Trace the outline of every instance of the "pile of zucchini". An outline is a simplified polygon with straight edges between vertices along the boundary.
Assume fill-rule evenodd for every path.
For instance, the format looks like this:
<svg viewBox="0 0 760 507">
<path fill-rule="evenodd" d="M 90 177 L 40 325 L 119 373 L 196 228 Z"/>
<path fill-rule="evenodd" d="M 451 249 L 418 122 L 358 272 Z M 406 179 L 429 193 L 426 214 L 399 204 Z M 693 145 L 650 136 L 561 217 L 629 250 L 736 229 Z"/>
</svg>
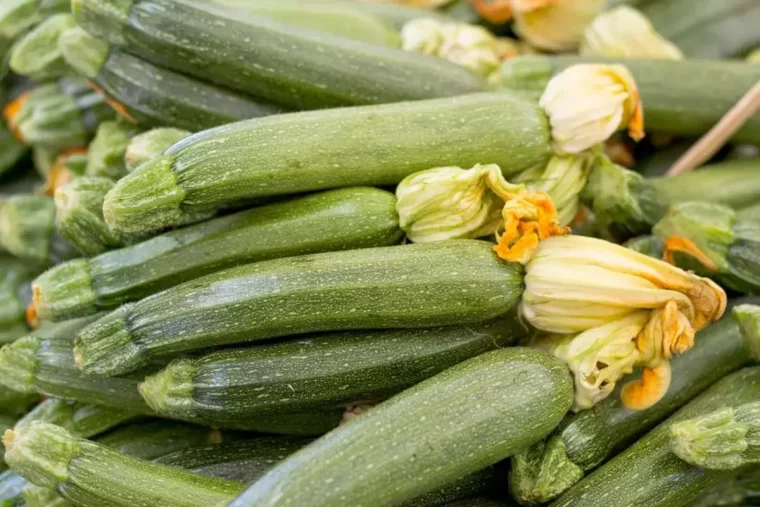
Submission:
<svg viewBox="0 0 760 507">
<path fill-rule="evenodd" d="M 0 430 L 0 507 L 506 506 L 651 507 L 752 505 L 760 496 L 760 299 L 760 111 L 750 110 L 699 168 L 673 177 L 666 170 L 760 83 L 760 5 L 745 0 L 559 0 L 533 3 L 508 0 L 0 0 Z"/>
</svg>

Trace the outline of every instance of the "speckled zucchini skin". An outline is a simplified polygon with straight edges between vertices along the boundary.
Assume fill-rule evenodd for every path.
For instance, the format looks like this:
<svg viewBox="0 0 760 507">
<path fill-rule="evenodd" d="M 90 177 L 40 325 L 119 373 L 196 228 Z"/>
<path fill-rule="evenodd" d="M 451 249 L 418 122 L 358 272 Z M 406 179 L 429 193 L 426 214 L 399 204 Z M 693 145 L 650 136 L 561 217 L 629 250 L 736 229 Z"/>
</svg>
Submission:
<svg viewBox="0 0 760 507">
<path fill-rule="evenodd" d="M 315 253 L 392 245 L 401 241 L 403 234 L 399 227 L 394 195 L 381 189 L 357 187 L 324 192 L 258 207 L 164 234 L 134 245 L 111 251 L 90 259 L 81 259 L 63 264 L 40 276 L 35 285 L 38 296 L 37 313 L 44 319 L 58 321 L 116 308 L 124 303 L 135 301 L 194 278 L 237 265 L 283 257 Z"/>
<path fill-rule="evenodd" d="M 457 478 L 497 462 L 542 438 L 558 423 L 572 404 L 573 392 L 571 379 L 565 366 L 549 355 L 532 349 L 509 348 L 490 352 L 464 362 L 403 392 L 314 442 L 278 465 L 229 506 L 234 507 L 289 505 L 331 506 L 336 505 L 394 505 L 435 489 Z"/>
<path fill-rule="evenodd" d="M 309 109 L 383 103 L 455 95 L 485 90 L 487 84 L 464 68 L 437 58 L 338 37 L 277 22 L 266 17 L 250 14 L 241 17 L 237 11 L 172 0 L 78 0 L 73 3 L 73 13 L 78 23 L 90 33 L 158 65 L 168 68 L 297 109 Z"/>
<path fill-rule="evenodd" d="M 422 101 L 286 114 L 244 121 L 205 131 L 184 139 L 119 182 L 106 198 L 103 210 L 109 225 L 119 230 L 135 232 L 159 229 L 179 222 L 189 215 L 217 209 L 221 206 L 247 199 L 358 185 L 393 186 L 410 174 L 433 167 L 454 166 L 469 168 L 476 164 L 496 163 L 507 176 L 545 162 L 550 152 L 550 131 L 546 117 L 536 104 L 506 93 L 491 93 Z"/>
<path fill-rule="evenodd" d="M 145 126 L 154 127 L 170 126 L 195 131 L 207 129 L 228 123 L 282 112 L 284 108 L 264 101 L 251 99 L 236 93 L 154 65 L 113 48 L 93 82 L 113 100 L 121 106 L 128 117 Z"/>
<path fill-rule="evenodd" d="M 495 255 L 489 242 L 474 240 L 457 240 L 437 243 L 407 245 L 300 256 L 251 264 L 208 275 L 157 294 L 134 304 L 126 305 L 86 328 L 79 334 L 75 351 L 77 362 L 87 374 L 114 375 L 135 369 L 153 357 L 223 345 L 312 332 L 365 329 L 414 328 L 473 323 L 503 315 L 517 305 L 523 290 L 521 265 L 503 262 Z"/>
<path fill-rule="evenodd" d="M 298 340 L 241 349 L 223 350 L 198 359 L 177 359 L 160 372 L 148 378 L 140 387 L 143 397 L 158 413 L 177 418 L 193 417 L 214 425 L 216 415 L 222 413 L 224 418 L 237 415 L 242 419 L 262 413 L 344 406 L 350 403 L 384 399 L 470 357 L 511 344 L 528 334 L 528 328 L 521 322 L 514 311 L 506 315 L 485 323 L 437 328 L 359 331 L 310 336 Z"/>
<path fill-rule="evenodd" d="M 731 477 L 734 471 L 710 470 L 691 466 L 671 452 L 669 442 L 669 428 L 672 423 L 710 412 L 730 404 L 740 404 L 758 400 L 760 396 L 760 367 L 747 367 L 723 378 L 637 442 L 570 489 L 554 503 L 551 507 L 643 507 L 647 506 L 670 507 L 691 505 L 713 486 Z"/>
<path fill-rule="evenodd" d="M 606 62 L 623 64 L 632 72 L 641 96 L 647 131 L 658 131 L 685 136 L 699 136 L 711 129 L 760 78 L 760 66 L 736 61 L 706 60 L 686 60 L 680 61 L 633 59 L 618 60 L 568 56 L 542 57 L 523 57 L 505 62 L 502 68 L 503 84 L 509 88 L 522 87 L 540 95 L 552 74 L 574 64 L 593 62 Z M 733 137 L 736 142 L 760 143 L 760 115 L 754 114 Z M 518 75 L 520 66 L 529 67 L 533 73 L 528 80 Z"/>
</svg>

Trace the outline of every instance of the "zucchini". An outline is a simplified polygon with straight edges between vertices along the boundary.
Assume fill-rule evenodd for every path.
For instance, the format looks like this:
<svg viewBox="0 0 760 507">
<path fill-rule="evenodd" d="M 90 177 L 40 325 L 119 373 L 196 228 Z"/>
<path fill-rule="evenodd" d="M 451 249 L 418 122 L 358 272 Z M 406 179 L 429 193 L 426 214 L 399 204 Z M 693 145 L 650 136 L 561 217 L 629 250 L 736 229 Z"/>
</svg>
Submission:
<svg viewBox="0 0 760 507">
<path fill-rule="evenodd" d="M 39 400 L 39 396 L 33 393 L 24 393 L 12 390 L 4 386 L 0 386 L 0 413 L 8 415 L 20 416 L 24 414 Z"/>
<path fill-rule="evenodd" d="M 112 118 L 114 112 L 104 99 L 91 89 L 85 80 L 80 78 L 62 78 L 58 82 L 42 85 L 29 92 L 22 95 L 4 109 L 4 117 L 18 138 L 27 144 L 60 151 L 69 148 L 85 146 L 101 121 Z"/>
<path fill-rule="evenodd" d="M 52 198 L 36 194 L 16 194 L 0 202 L 0 243 L 9 252 L 15 256 L 36 266 L 44 267 L 76 256 L 73 247 L 55 233 L 55 204 Z"/>
<path fill-rule="evenodd" d="M 3 347 L 0 351 L 0 383 L 21 392 L 37 392 L 44 395 L 88 403 L 98 404 L 137 412 L 150 413 L 149 409 L 137 391 L 138 379 L 116 378 L 106 379 L 84 376 L 77 370 L 72 356 L 73 338 L 76 332 L 94 319 L 92 316 L 72 322 L 65 322 L 52 327 L 47 338 L 41 336 L 29 335 Z"/>
<path fill-rule="evenodd" d="M 126 150 L 132 136 L 140 133 L 139 129 L 125 122 L 114 120 L 100 123 L 93 139 L 88 147 L 88 155 L 86 172 L 87 176 L 104 177 L 116 180 L 126 175 L 125 156 Z"/>
<path fill-rule="evenodd" d="M 82 507 L 153 505 L 165 507 L 203 507 L 224 505 L 245 487 L 240 483 L 203 476 L 127 456 L 98 443 L 76 438 L 61 427 L 39 422 L 17 432 L 7 432 L 3 439 L 6 446 L 6 457 L 16 471 L 36 485 L 54 489 L 71 502 Z"/>
<path fill-rule="evenodd" d="M 493 93 L 415 102 L 287 114 L 243 121 L 196 134 L 170 147 L 165 154 L 144 165 L 120 181 L 103 202 L 106 221 L 117 230 L 136 233 L 160 229 L 177 223 L 188 215 L 214 210 L 223 205 L 249 199 L 355 185 L 395 185 L 411 173 L 439 166 L 471 167 L 479 163 L 498 163 L 506 177 L 547 161 L 550 153 L 550 132 L 546 117 L 535 104 L 505 93 Z"/>
<path fill-rule="evenodd" d="M 201 130 L 244 119 L 279 113 L 284 108 L 268 102 L 245 97 L 239 94 L 155 65 L 130 55 L 94 37 L 78 27 L 66 32 L 61 38 L 60 45 L 69 64 L 81 74 L 87 77 L 108 99 L 111 104 L 124 118 L 148 127 L 169 126 L 191 130 Z"/>
<path fill-rule="evenodd" d="M 72 5 L 72 11 L 79 25 L 91 34 L 155 64 L 295 109 L 313 109 L 368 104 L 376 104 L 457 95 L 485 90 L 487 84 L 465 69 L 440 59 L 373 44 L 359 42 L 282 23 L 261 16 L 190 1 L 162 0 L 124 0 L 115 5 L 107 0 L 75 0 Z"/>
<path fill-rule="evenodd" d="M 511 493 L 523 504 L 544 503 L 556 498 L 582 478 L 585 473 L 597 467 L 623 449 L 700 393 L 728 374 L 746 365 L 760 360 L 760 307 L 752 305 L 740 305 L 734 309 L 732 315 L 726 316 L 697 335 L 694 347 L 686 353 L 673 359 L 671 384 L 666 395 L 656 404 L 647 410 L 639 411 L 625 408 L 618 393 L 625 382 L 621 382 L 616 392 L 592 408 L 568 416 L 546 442 L 540 442 L 514 457 L 510 480 Z"/>
<path fill-rule="evenodd" d="M 29 329 L 25 317 L 25 310 L 31 296 L 31 280 L 38 270 L 31 267 L 24 261 L 5 255 L 0 255 L 0 343 L 8 343 L 28 333 Z"/>
<path fill-rule="evenodd" d="M 105 432 L 137 416 L 135 412 L 120 409 L 74 402 L 51 398 L 44 401 L 23 417 L 16 423 L 15 428 L 23 428 L 35 421 L 42 421 L 62 427 L 73 434 L 85 438 L 89 438 Z"/>
<path fill-rule="evenodd" d="M 125 305 L 83 330 L 76 339 L 75 355 L 77 364 L 86 374 L 113 375 L 127 372 L 147 363 L 150 358 L 216 346 L 313 332 L 363 329 L 414 328 L 474 323 L 502 315 L 514 308 L 522 295 L 523 285 L 521 265 L 500 261 L 489 242 L 474 240 L 452 241 L 326 253 L 260 262 L 215 273 L 172 288 L 133 304 Z"/>
<path fill-rule="evenodd" d="M 135 136 L 131 140 L 127 148 L 125 155 L 125 163 L 127 172 L 132 172 L 144 163 L 160 155 L 173 144 L 191 135 L 191 132 L 176 128 L 166 127 L 164 128 L 156 128 Z"/>
<path fill-rule="evenodd" d="M 56 189 L 65 185 L 71 181 L 84 175 L 86 170 L 88 157 L 86 149 L 79 148 L 66 151 L 62 154 L 58 155 L 53 163 L 45 173 L 45 184 L 41 191 L 45 195 L 54 197 Z"/>
<path fill-rule="evenodd" d="M 542 438 L 556 426 L 573 403 L 572 381 L 565 366 L 555 358 L 531 349 L 507 348 L 486 353 L 466 361 L 420 383 L 345 424 L 284 460 L 233 502 L 230 507 L 270 505 L 392 505 L 409 500 L 501 460 Z"/>
<path fill-rule="evenodd" d="M 71 69 L 66 62 L 58 47 L 58 39 L 64 31 L 75 26 L 74 18 L 69 14 L 61 13 L 50 17 L 35 27 L 15 44 L 10 56 L 9 65 L 14 72 L 20 75 L 26 76 L 36 81 L 44 81 L 59 78 L 71 73 Z"/>
<path fill-rule="evenodd" d="M 102 205 L 105 195 L 114 185 L 113 180 L 102 177 L 83 176 L 58 188 L 55 192 L 56 218 L 56 231 L 70 243 L 82 254 L 89 257 L 100 254 L 108 250 L 122 246 L 123 242 L 121 236 L 110 230 L 105 222 L 102 213 Z"/>
<path fill-rule="evenodd" d="M 5 122 L 0 121 L 0 177 L 15 167 L 27 152 L 27 147 L 16 139 L 12 131 L 6 126 Z"/>
<path fill-rule="evenodd" d="M 527 56 L 513 59 L 504 63 L 501 70 L 502 85 L 507 88 L 540 95 L 553 74 L 578 63 L 598 62 L 623 64 L 632 72 L 641 96 L 647 130 L 683 136 L 700 136 L 712 128 L 760 78 L 760 66 L 736 61 L 696 60 L 683 60 L 609 59 L 568 56 Z M 754 114 L 733 137 L 733 141 L 757 144 L 760 140 L 760 115 Z"/>
<path fill-rule="evenodd" d="M 219 426 L 218 414 L 224 422 L 236 416 L 243 420 L 257 414 L 342 406 L 362 400 L 382 400 L 471 357 L 512 344 L 529 333 L 514 313 L 482 324 L 436 328 L 334 333 L 269 345 L 218 351 L 197 359 L 178 359 L 169 364 L 164 370 L 146 379 L 139 388 L 145 400 L 157 413 L 174 418 L 196 420 Z"/>
<path fill-rule="evenodd" d="M 570 489 L 554 503 L 552 507 L 578 506 L 589 507 L 610 506 L 610 499 L 614 498 L 615 505 L 626 506 L 656 505 L 660 507 L 685 506 L 693 504 L 712 487 L 731 477 L 736 472 L 712 470 L 690 466 L 672 453 L 668 442 L 671 424 L 705 414 L 727 405 L 735 405 L 756 401 L 760 395 L 760 367 L 747 367 L 723 378 L 637 442 Z"/>
<path fill-rule="evenodd" d="M 193 278 L 241 264 L 303 254 L 391 245 L 401 241 L 403 234 L 399 228 L 394 196 L 388 192 L 372 188 L 347 188 L 320 193 L 262 206 L 167 233 L 138 244 L 102 254 L 89 260 L 79 259 L 56 266 L 38 278 L 34 285 L 36 311 L 43 319 L 56 321 L 92 314 L 102 309 L 114 309 L 124 303 L 135 301 Z"/>
</svg>

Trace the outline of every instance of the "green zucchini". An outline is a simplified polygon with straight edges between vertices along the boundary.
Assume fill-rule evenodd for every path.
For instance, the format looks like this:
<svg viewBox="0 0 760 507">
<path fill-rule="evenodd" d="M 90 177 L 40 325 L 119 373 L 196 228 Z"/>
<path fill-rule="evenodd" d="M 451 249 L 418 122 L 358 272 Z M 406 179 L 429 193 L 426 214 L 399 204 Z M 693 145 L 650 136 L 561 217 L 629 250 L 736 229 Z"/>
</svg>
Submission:
<svg viewBox="0 0 760 507">
<path fill-rule="evenodd" d="M 21 431 L 5 433 L 4 440 L 6 447 L 6 457 L 16 471 L 36 485 L 56 490 L 66 499 L 81 507 L 152 505 L 159 505 L 163 507 L 203 507 L 224 505 L 245 487 L 241 483 L 203 476 L 127 456 L 98 443 L 76 438 L 62 428 L 44 423 L 35 423 Z"/>
<path fill-rule="evenodd" d="M 512 458 L 513 467 L 510 476 L 510 488 L 513 495 L 523 504 L 544 503 L 556 498 L 582 478 L 585 473 L 599 466 L 616 453 L 633 443 L 637 437 L 649 430 L 720 379 L 745 365 L 760 361 L 760 307 L 752 305 L 739 305 L 729 315 L 699 333 L 691 350 L 673 359 L 671 384 L 667 393 L 655 406 L 643 411 L 631 410 L 625 407 L 620 399 L 619 392 L 623 381 L 617 391 L 591 409 L 569 415 L 547 441 L 538 443 Z"/>
<path fill-rule="evenodd" d="M 36 194 L 16 194 L 0 202 L 0 243 L 9 252 L 19 258 L 37 266 L 45 267 L 75 256 L 73 247 L 55 233 L 55 204 L 52 198 Z"/>
<path fill-rule="evenodd" d="M 760 367 L 747 367 L 723 378 L 637 442 L 570 489 L 554 503 L 552 507 L 580 506 L 585 507 L 609 506 L 612 498 L 617 506 L 634 506 L 656 505 L 660 507 L 687 506 L 693 504 L 712 487 L 731 477 L 736 472 L 705 469 L 691 466 L 672 453 L 668 442 L 671 424 L 708 413 L 724 406 L 756 401 L 760 395 Z"/>
<path fill-rule="evenodd" d="M 108 98 L 112 105 L 127 119 L 148 127 L 169 126 L 191 130 L 201 130 L 244 119 L 270 115 L 283 111 L 282 107 L 263 101 L 245 97 L 239 94 L 155 65 L 130 55 L 94 37 L 78 27 L 66 32 L 61 38 L 60 45 L 65 56 L 70 65 L 93 82 Z"/>
<path fill-rule="evenodd" d="M 16 423 L 15 428 L 22 428 L 36 421 L 42 421 L 62 427 L 73 434 L 85 438 L 89 438 L 100 434 L 136 417 L 137 413 L 125 410 L 97 405 L 86 404 L 50 398 L 44 401 L 23 417 Z"/>
<path fill-rule="evenodd" d="M 342 406 L 362 400 L 382 400 L 442 371 L 464 360 L 487 351 L 510 345 L 528 334 L 528 330 L 513 313 L 482 324 L 436 328 L 334 333 L 312 336 L 300 340 L 240 349 L 218 351 L 197 359 L 179 359 L 172 362 L 162 371 L 146 379 L 139 388 L 145 400 L 157 413 L 174 418 L 196 420 L 216 426 L 236 417 L 245 420 L 256 414 Z"/>
<path fill-rule="evenodd" d="M 345 5 L 338 2 L 327 1 L 269 0 L 212 0 L 213 3 L 256 15 L 264 16 L 280 22 L 331 34 L 353 40 L 392 47 L 401 47 L 400 34 L 391 26 L 382 21 L 379 17 L 363 11 L 354 5 Z"/>
<path fill-rule="evenodd" d="M 191 132 L 177 128 L 167 127 L 162 128 L 156 128 L 135 136 L 131 140 L 127 148 L 125 155 L 125 163 L 127 172 L 132 172 L 144 163 L 160 155 L 168 148 L 175 143 L 191 135 Z"/>
<path fill-rule="evenodd" d="M 738 210 L 760 201 L 760 158 L 743 160 L 734 160 L 710 165 L 695 171 L 672 177 L 644 178 L 639 174 L 607 161 L 601 161 L 595 165 L 588 178 L 588 182 L 581 194 L 582 201 L 594 212 L 598 225 L 604 234 L 619 241 L 623 241 L 631 237 L 650 233 L 653 226 L 666 215 L 671 205 L 691 201 L 707 201 L 725 205 Z"/>
<path fill-rule="evenodd" d="M 20 416 L 24 414 L 39 400 L 39 396 L 33 393 L 23 393 L 8 388 L 4 386 L 0 386 L 0 413 L 8 415 L 13 415 Z"/>
<path fill-rule="evenodd" d="M 506 177 L 547 161 L 550 150 L 550 133 L 545 115 L 535 104 L 505 93 L 494 93 L 414 102 L 287 114 L 244 121 L 199 133 L 172 146 L 161 156 L 144 165 L 120 181 L 104 201 L 104 213 L 108 224 L 117 230 L 136 233 L 159 229 L 175 224 L 189 214 L 209 211 L 240 200 L 355 185 L 394 185 L 411 173 L 439 166 L 471 167 L 479 163 L 498 163 Z"/>
<path fill-rule="evenodd" d="M 76 363 L 88 374 L 113 375 L 127 372 L 147 363 L 150 358 L 216 346 L 312 332 L 364 329 L 413 328 L 475 323 L 505 314 L 518 303 L 523 289 L 521 266 L 504 262 L 495 255 L 489 242 L 475 240 L 460 240 L 445 242 L 407 245 L 300 256 L 255 263 L 212 274 L 172 288 L 133 304 L 125 305 L 83 330 L 77 338 L 75 350 Z"/>
<path fill-rule="evenodd" d="M 20 75 L 26 76 L 37 81 L 42 81 L 59 78 L 72 73 L 71 69 L 66 62 L 58 47 L 58 39 L 64 31 L 76 25 L 72 16 L 67 13 L 53 15 L 35 27 L 15 44 L 10 56 L 9 65 L 14 72 Z"/>
<path fill-rule="evenodd" d="M 72 5 L 73 13 L 79 25 L 93 35 L 155 64 L 295 109 L 309 109 L 383 103 L 457 95 L 485 90 L 486 83 L 465 69 L 441 59 L 343 38 L 274 21 L 266 17 L 189 1 L 163 0 L 123 0 L 116 5 L 106 0 L 75 0 Z"/>
<path fill-rule="evenodd" d="M 321 506 L 332 505 L 392 505 L 409 500 L 501 460 L 542 438 L 555 427 L 571 406 L 573 397 L 572 381 L 565 366 L 553 357 L 531 349 L 507 348 L 486 353 L 464 362 L 420 383 L 345 424 L 284 460 L 233 502 L 230 507 L 280 504 Z"/>
<path fill-rule="evenodd" d="M 296 198 L 251 209 L 164 234 L 141 243 L 103 254 L 88 260 L 80 259 L 64 263 L 48 271 L 36 280 L 34 286 L 36 311 L 43 319 L 56 321 L 92 314 L 102 309 L 114 309 L 124 303 L 135 301 L 193 278 L 241 264 L 303 254 L 391 245 L 399 242 L 403 235 L 399 228 L 394 195 L 382 190 L 371 188 L 346 188 Z"/>
<path fill-rule="evenodd" d="M 109 229 L 102 215 L 102 205 L 105 195 L 115 185 L 112 179 L 101 177 L 82 176 L 60 187 L 55 192 L 56 218 L 56 229 L 59 234 L 70 243 L 82 254 L 89 257 L 97 255 L 109 250 L 123 245 L 123 238 Z"/>
<path fill-rule="evenodd" d="M 22 143 L 17 140 L 13 133 L 6 125 L 4 121 L 0 121 L 0 176 L 5 174 L 16 166 L 16 165 L 27 152 L 27 147 Z"/>
<path fill-rule="evenodd" d="M 70 9 L 70 2 L 66 0 L 4 0 L 0 5 L 0 79 L 4 78 L 7 71 L 6 65 L 9 54 L 15 41 L 29 29 L 50 15 L 65 12 Z"/>
<path fill-rule="evenodd" d="M 125 156 L 126 150 L 131 138 L 140 132 L 138 128 L 123 121 L 113 120 L 100 123 L 93 139 L 88 146 L 88 155 L 86 173 L 89 176 L 104 177 L 116 180 L 126 175 Z"/>
<path fill-rule="evenodd" d="M 507 88 L 540 95 L 553 74 L 575 64 L 594 62 L 617 63 L 625 65 L 632 73 L 641 96 L 647 131 L 656 131 L 682 136 L 699 136 L 711 129 L 760 78 L 760 66 L 737 61 L 691 60 L 674 61 L 670 60 L 618 59 L 583 58 L 570 56 L 527 56 L 513 59 L 504 63 L 501 70 L 502 85 Z M 749 118 L 733 137 L 736 142 L 760 143 L 760 114 Z"/>
<path fill-rule="evenodd" d="M 85 146 L 101 121 L 112 118 L 115 113 L 102 97 L 92 90 L 85 80 L 80 78 L 62 78 L 58 82 L 42 85 L 19 97 L 16 101 L 6 108 L 4 113 L 8 123 L 18 138 L 27 144 L 60 151 L 69 148 Z"/>
<path fill-rule="evenodd" d="M 45 180 L 45 184 L 42 190 L 42 194 L 55 197 L 55 191 L 60 187 L 65 185 L 75 179 L 84 176 L 87 165 L 88 155 L 86 150 L 80 148 L 67 151 L 57 157 L 50 168 L 46 171 Z"/>
<path fill-rule="evenodd" d="M 30 266 L 24 261 L 5 255 L 0 255 L 0 343 L 8 343 L 28 333 L 29 329 L 25 317 L 25 310 L 31 296 L 31 280 L 38 270 Z"/>
<path fill-rule="evenodd" d="M 44 395 L 88 403 L 98 404 L 138 412 L 151 413 L 137 391 L 138 379 L 116 378 L 106 379 L 84 376 L 77 370 L 72 356 L 73 338 L 76 332 L 94 320 L 93 316 L 71 322 L 65 322 L 54 326 L 49 331 L 48 337 L 28 335 L 0 349 L 0 383 L 21 392 L 37 392 Z"/>
</svg>

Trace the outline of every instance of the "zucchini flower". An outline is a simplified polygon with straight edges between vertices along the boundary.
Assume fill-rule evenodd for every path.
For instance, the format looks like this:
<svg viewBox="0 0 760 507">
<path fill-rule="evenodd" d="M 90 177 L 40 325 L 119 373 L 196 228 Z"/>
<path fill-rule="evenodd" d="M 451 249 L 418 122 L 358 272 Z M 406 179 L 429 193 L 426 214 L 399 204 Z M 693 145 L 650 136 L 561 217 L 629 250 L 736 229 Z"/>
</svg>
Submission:
<svg viewBox="0 0 760 507">
<path fill-rule="evenodd" d="M 480 17 L 493 24 L 504 24 L 511 20 L 513 16 L 512 0 L 470 0 L 470 2 Z"/>
<path fill-rule="evenodd" d="M 66 62 L 58 46 L 58 40 L 63 32 L 75 26 L 75 22 L 71 14 L 56 14 L 39 24 L 16 43 L 12 51 L 9 64 L 11 69 L 18 74 L 40 81 L 58 78 L 71 73 L 71 69 Z"/>
<path fill-rule="evenodd" d="M 401 30 L 402 46 L 404 50 L 418 52 L 443 58 L 460 65 L 470 70 L 481 77 L 487 78 L 497 72 L 504 57 L 509 55 L 516 56 L 517 51 L 515 47 L 503 42 L 486 29 L 482 27 L 465 23 L 447 23 L 425 18 L 408 21 Z"/>
<path fill-rule="evenodd" d="M 557 211 L 550 196 L 540 191 L 531 191 L 527 186 L 511 184 L 505 180 L 498 165 L 491 164 L 483 166 L 479 165 L 467 170 L 456 167 L 437 168 L 412 174 L 403 180 L 397 188 L 397 207 L 401 227 L 413 242 L 428 242 L 462 238 L 476 238 L 496 233 L 498 242 L 494 250 L 505 260 L 523 262 L 528 259 L 533 248 L 543 239 L 568 232 L 566 228 L 561 227 L 557 219 Z"/>
<path fill-rule="evenodd" d="M 592 21 L 604 8 L 605 0 L 512 0 L 512 11 L 514 18 L 514 29 L 521 37 L 533 46 L 543 50 L 555 52 L 571 51 L 578 47 L 586 28 Z"/>
<path fill-rule="evenodd" d="M 683 55 L 679 48 L 661 36 L 642 13 L 635 9 L 628 6 L 621 6 L 598 15 L 585 31 L 580 47 L 580 54 L 584 56 L 596 56 L 614 58 L 638 58 L 682 60 Z"/>
<path fill-rule="evenodd" d="M 144 163 L 162 154 L 169 147 L 179 141 L 191 135 L 191 132 L 175 128 L 165 127 L 167 128 L 156 128 L 134 136 L 130 141 L 126 149 L 124 159 L 127 172 L 132 172 Z"/>
<path fill-rule="evenodd" d="M 549 117 L 555 149 L 559 153 L 579 153 L 607 140 L 617 131 L 627 129 L 630 136 L 635 140 L 643 139 L 643 112 L 638 90 L 632 76 L 626 67 L 619 65 L 589 64 L 580 64 L 569 67 L 551 79 L 545 89 L 539 103 Z"/>
<path fill-rule="evenodd" d="M 739 292 L 750 293 L 760 293 L 760 263 L 756 254 L 760 246 L 760 221 L 740 218 L 733 209 L 718 204 L 702 202 L 687 202 L 672 207 L 666 216 L 655 225 L 653 232 L 656 238 L 662 242 L 664 250 L 662 256 L 665 261 L 683 268 L 693 270 L 717 280 L 721 283 Z"/>
<path fill-rule="evenodd" d="M 760 463 L 760 401 L 733 407 L 727 407 L 687 420 L 675 423 L 670 428 L 670 441 L 672 450 L 677 456 L 691 465 L 714 470 L 734 470 L 745 465 Z"/>
<path fill-rule="evenodd" d="M 625 385 L 621 394 L 626 407 L 643 410 L 655 403 L 666 393 L 670 380 L 669 359 L 693 347 L 695 333 L 719 318 L 725 310 L 726 294 L 714 282 L 617 245 L 598 239 L 574 236 L 548 238 L 537 246 L 526 266 L 525 289 L 521 308 L 523 316 L 540 331 L 571 336 L 540 339 L 537 346 L 549 350 L 568 364 L 576 377 L 576 410 L 586 408 L 608 395 L 619 378 L 634 367 L 644 367 L 642 379 Z"/>
</svg>

